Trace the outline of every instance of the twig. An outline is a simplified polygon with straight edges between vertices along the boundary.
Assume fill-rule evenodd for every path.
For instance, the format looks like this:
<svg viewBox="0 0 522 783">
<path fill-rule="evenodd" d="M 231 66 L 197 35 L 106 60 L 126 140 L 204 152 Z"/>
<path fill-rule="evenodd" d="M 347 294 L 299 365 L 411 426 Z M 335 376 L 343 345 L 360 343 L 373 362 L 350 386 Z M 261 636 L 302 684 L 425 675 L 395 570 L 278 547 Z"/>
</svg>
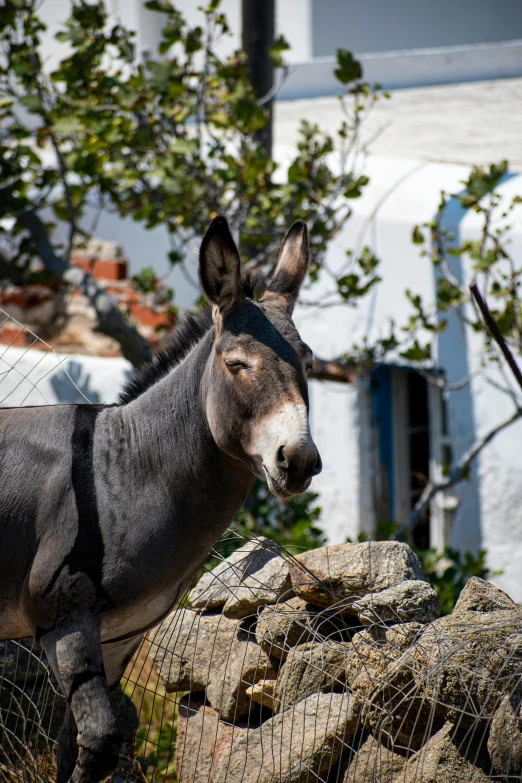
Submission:
<svg viewBox="0 0 522 783">
<path fill-rule="evenodd" d="M 309 378 L 319 380 L 349 384 L 354 383 L 356 376 L 355 371 L 346 367 L 335 361 L 326 361 L 316 357 L 313 362 L 313 366 L 308 375 Z"/>
<path fill-rule="evenodd" d="M 463 479 L 466 475 L 472 463 L 485 446 L 489 444 L 498 434 L 522 417 L 522 408 L 518 407 L 510 417 L 491 430 L 482 438 L 475 442 L 471 448 L 466 452 L 452 470 L 450 474 L 443 482 L 429 482 L 424 489 L 421 496 L 402 525 L 398 529 L 393 536 L 393 540 L 401 540 L 407 532 L 417 525 L 422 515 L 435 495 L 449 488 Z"/>
<path fill-rule="evenodd" d="M 481 294 L 481 293 L 475 281 L 468 286 L 483 316 L 485 322 L 492 335 L 502 351 L 506 360 L 516 379 L 522 390 L 522 373 L 515 360 L 512 353 L 500 331 L 498 326 Z"/>
</svg>

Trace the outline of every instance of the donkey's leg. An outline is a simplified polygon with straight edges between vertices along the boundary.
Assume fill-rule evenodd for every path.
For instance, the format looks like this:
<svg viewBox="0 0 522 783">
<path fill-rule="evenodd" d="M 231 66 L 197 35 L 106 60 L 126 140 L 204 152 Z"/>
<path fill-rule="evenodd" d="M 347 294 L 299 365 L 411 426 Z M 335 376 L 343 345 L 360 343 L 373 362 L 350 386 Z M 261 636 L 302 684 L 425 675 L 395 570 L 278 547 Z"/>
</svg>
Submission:
<svg viewBox="0 0 522 783">
<path fill-rule="evenodd" d="M 68 704 L 58 739 L 57 766 L 57 783 L 67 783 L 71 776 L 74 770 L 78 756 L 77 729 L 73 714 Z"/>
<path fill-rule="evenodd" d="M 111 692 L 111 700 L 116 713 L 122 735 L 123 743 L 121 751 L 123 756 L 132 757 L 134 753 L 135 732 L 138 727 L 139 719 L 138 712 L 133 705 L 128 703 L 128 697 L 124 695 L 123 688 L 120 688 L 122 677 L 128 664 L 131 660 L 142 639 L 141 635 L 128 640 L 116 643 L 110 643 L 102 644 L 103 658 L 107 681 Z M 123 762 L 123 771 L 125 768 L 125 762 Z"/>
<path fill-rule="evenodd" d="M 128 664 L 131 660 L 139 645 L 143 637 L 142 634 L 127 640 L 113 643 L 109 642 L 102 643 L 102 651 L 104 667 L 108 684 L 111 691 L 117 688 Z"/>
<path fill-rule="evenodd" d="M 62 621 L 56 628 L 41 637 L 41 643 L 59 679 L 77 727 L 78 756 L 72 774 L 70 768 L 74 754 L 74 748 L 71 740 L 72 724 L 70 712 L 66 717 L 58 759 L 63 766 L 57 770 L 57 782 L 62 783 L 69 778 L 74 783 L 96 783 L 109 775 L 116 765 L 122 740 L 111 701 L 103 663 L 98 624 L 94 618 L 87 616 Z"/>
</svg>

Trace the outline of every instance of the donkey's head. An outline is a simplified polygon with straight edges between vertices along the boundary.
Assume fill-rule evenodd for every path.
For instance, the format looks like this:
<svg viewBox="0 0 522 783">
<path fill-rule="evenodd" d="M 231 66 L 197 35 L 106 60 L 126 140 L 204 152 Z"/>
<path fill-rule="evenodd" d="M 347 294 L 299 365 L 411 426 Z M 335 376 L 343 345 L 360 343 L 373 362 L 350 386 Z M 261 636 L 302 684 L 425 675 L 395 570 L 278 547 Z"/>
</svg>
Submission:
<svg viewBox="0 0 522 783">
<path fill-rule="evenodd" d="M 255 301 L 244 294 L 239 255 L 225 219 L 219 216 L 211 224 L 202 242 L 199 269 L 202 287 L 212 306 L 215 337 L 205 374 L 206 412 L 212 435 L 221 450 L 247 464 L 254 474 L 267 480 L 270 490 L 283 499 L 307 490 L 313 477 L 321 471 L 321 459 L 311 436 L 308 419 L 307 370 L 312 364 L 312 350 L 302 341 L 291 318 L 292 311 L 308 267 L 308 237 L 304 222 L 295 222 L 284 240 L 274 278 L 261 300 Z"/>
</svg>

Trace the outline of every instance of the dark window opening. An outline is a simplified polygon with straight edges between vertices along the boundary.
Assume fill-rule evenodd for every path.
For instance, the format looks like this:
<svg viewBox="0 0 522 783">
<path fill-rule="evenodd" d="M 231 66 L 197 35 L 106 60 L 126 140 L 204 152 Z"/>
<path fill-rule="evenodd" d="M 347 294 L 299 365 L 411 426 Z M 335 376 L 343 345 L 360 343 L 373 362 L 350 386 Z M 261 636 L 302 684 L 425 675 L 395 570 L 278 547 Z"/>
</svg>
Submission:
<svg viewBox="0 0 522 783">
<path fill-rule="evenodd" d="M 430 442 L 428 396 L 427 382 L 421 375 L 415 372 L 408 372 L 407 383 L 408 407 L 408 441 L 410 506 L 413 507 L 420 497 L 429 480 Z M 412 546 L 422 549 L 428 549 L 430 545 L 430 519 L 428 510 L 419 524 L 412 530 L 411 539 Z"/>
</svg>

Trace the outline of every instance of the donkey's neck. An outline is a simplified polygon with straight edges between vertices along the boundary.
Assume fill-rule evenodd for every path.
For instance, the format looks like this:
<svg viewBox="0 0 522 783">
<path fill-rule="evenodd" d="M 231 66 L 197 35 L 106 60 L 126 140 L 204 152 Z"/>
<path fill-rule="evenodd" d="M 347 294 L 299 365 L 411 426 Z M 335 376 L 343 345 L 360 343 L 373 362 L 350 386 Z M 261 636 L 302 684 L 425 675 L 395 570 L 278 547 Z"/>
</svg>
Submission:
<svg viewBox="0 0 522 783">
<path fill-rule="evenodd" d="M 207 529 L 211 527 L 218 536 L 231 522 L 246 498 L 254 482 L 254 476 L 243 463 L 224 454 L 217 446 L 212 436 L 205 413 L 202 380 L 212 346 L 212 334 L 208 333 L 184 360 L 167 375 L 134 401 L 119 409 L 124 436 L 135 461 L 134 468 L 153 476 L 169 495 L 178 516 L 204 521 Z"/>
</svg>

